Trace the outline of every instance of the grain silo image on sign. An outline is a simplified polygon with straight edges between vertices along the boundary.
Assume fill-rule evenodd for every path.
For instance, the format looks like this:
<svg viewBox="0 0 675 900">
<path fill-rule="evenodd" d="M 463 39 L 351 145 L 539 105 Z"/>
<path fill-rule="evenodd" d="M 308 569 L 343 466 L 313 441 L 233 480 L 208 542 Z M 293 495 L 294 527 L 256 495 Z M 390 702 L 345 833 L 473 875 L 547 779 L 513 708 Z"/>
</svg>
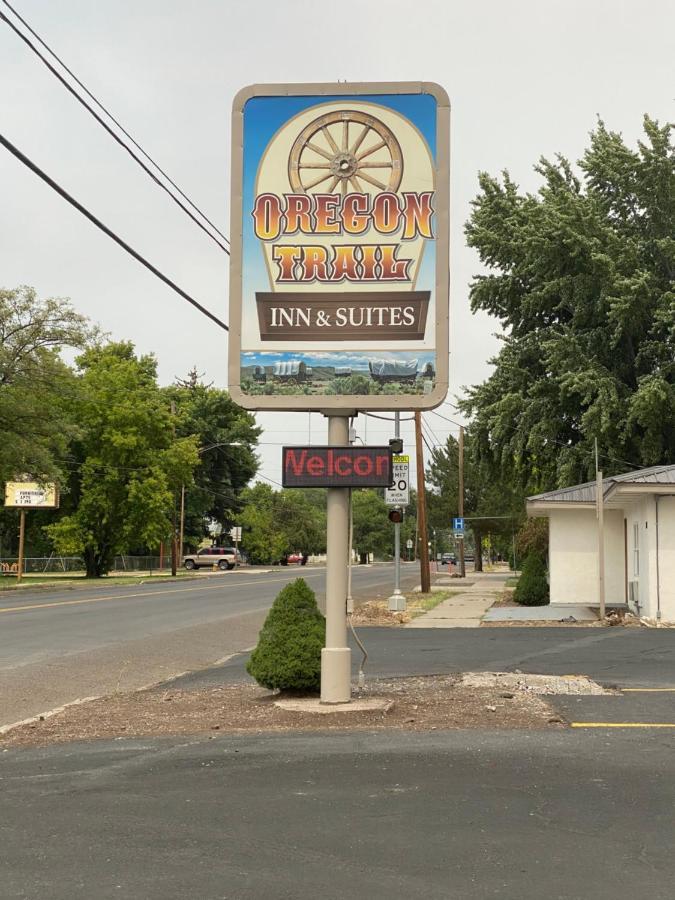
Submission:
<svg viewBox="0 0 675 900">
<path fill-rule="evenodd" d="M 395 394 L 397 407 L 430 408 L 441 403 L 447 390 L 448 346 L 448 171 L 449 105 L 444 91 L 433 84 L 408 85 L 327 85 L 265 86 L 243 90 L 234 103 L 233 146 L 230 389 L 237 402 L 254 409 L 324 409 L 345 407 L 390 409 Z"/>
</svg>

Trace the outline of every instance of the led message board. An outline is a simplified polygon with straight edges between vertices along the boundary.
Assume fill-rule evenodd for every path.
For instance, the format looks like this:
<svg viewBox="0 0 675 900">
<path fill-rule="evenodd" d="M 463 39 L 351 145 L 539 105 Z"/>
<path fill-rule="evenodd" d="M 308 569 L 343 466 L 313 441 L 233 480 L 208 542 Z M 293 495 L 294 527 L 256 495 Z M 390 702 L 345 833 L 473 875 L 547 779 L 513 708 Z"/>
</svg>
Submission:
<svg viewBox="0 0 675 900">
<path fill-rule="evenodd" d="M 390 447 L 356 447 L 352 446 L 336 447 L 312 446 L 308 447 L 284 447 L 282 453 L 282 482 L 284 487 L 318 487 L 359 488 L 388 487 L 392 481 L 392 453 Z"/>
</svg>

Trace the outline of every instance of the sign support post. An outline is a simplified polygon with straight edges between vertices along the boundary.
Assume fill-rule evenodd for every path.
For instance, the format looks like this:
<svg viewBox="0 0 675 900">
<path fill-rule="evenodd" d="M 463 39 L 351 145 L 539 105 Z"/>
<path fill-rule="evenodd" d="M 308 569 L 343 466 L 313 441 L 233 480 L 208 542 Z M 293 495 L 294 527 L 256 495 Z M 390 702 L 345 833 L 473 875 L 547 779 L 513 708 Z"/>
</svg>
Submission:
<svg viewBox="0 0 675 900">
<path fill-rule="evenodd" d="M 22 578 L 24 565 L 25 526 L 25 509 L 21 508 L 20 512 L 19 539 L 18 561 L 17 570 L 17 583 L 20 583 Z"/>
<path fill-rule="evenodd" d="M 347 590 L 347 568 L 345 564 L 349 551 L 349 488 L 327 488 L 327 556 L 326 579 L 326 644 L 321 653 L 321 702 L 327 704 L 348 703 L 351 695 L 351 651 L 347 645 L 347 617 L 346 612 Z M 328 443 L 332 446 L 349 446 L 349 416 L 330 414 L 328 418 Z"/>
<path fill-rule="evenodd" d="M 394 550 L 395 578 L 394 591 L 393 595 L 389 597 L 388 604 L 389 611 L 405 611 L 406 607 L 406 601 L 400 589 L 400 577 L 401 571 L 400 546 L 401 524 L 397 521 L 394 525 Z M 400 412 L 396 410 L 394 414 L 395 432 L 395 438 L 400 438 Z"/>
</svg>

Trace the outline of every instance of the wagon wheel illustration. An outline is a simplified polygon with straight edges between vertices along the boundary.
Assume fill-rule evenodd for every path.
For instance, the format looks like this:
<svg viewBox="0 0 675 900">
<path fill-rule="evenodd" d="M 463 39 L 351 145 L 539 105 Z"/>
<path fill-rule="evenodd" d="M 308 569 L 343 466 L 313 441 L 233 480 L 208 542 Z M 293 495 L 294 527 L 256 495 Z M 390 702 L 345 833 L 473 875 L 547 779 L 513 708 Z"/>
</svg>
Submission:
<svg viewBox="0 0 675 900">
<path fill-rule="evenodd" d="M 320 192 L 348 194 L 350 183 L 356 192 L 366 192 L 369 185 L 383 191 L 396 191 L 400 184 L 403 171 L 403 157 L 398 141 L 390 129 L 375 117 L 356 110 L 344 110 L 327 113 L 312 121 L 300 133 L 293 144 L 289 158 L 289 180 L 294 193 L 306 193 L 315 189 Z"/>
</svg>

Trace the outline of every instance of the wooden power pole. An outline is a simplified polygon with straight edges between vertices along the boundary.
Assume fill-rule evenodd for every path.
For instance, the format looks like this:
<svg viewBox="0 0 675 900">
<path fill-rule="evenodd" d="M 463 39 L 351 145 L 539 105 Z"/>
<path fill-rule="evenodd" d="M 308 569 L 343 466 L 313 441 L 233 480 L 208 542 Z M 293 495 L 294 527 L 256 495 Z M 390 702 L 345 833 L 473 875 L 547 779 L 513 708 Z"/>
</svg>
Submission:
<svg viewBox="0 0 675 900">
<path fill-rule="evenodd" d="M 458 453 L 458 471 L 459 475 L 458 494 L 458 517 L 464 518 L 464 428 L 460 425 L 459 430 Z M 460 537 L 459 543 L 460 576 L 465 578 L 465 553 L 464 538 Z M 476 549 L 476 553 L 480 551 Z"/>
<path fill-rule="evenodd" d="M 424 471 L 424 462 L 422 444 L 421 412 L 416 410 L 415 415 L 416 454 L 417 476 L 417 512 L 419 539 L 421 582 L 421 592 L 430 593 L 430 572 L 426 516 L 426 505 Z"/>
</svg>

